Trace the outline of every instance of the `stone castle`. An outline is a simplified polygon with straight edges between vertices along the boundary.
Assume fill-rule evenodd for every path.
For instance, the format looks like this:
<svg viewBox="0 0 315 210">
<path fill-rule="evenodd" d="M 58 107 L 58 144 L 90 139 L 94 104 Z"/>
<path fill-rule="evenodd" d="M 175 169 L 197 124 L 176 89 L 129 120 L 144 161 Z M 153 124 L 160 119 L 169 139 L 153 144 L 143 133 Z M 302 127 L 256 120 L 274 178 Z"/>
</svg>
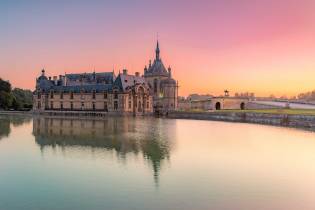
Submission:
<svg viewBox="0 0 315 210">
<path fill-rule="evenodd" d="M 155 53 L 156 53 L 153 65 L 150 60 L 149 66 L 144 68 L 144 73 L 142 76 L 138 71 L 133 75 L 128 74 L 128 71 L 125 69 L 116 76 L 114 72 L 110 72 L 96 73 L 97 72 L 74 74 L 67 74 L 58 76 L 47 77 L 44 68 L 42 71 L 41 76 L 36 79 L 36 89 L 33 96 L 33 108 L 35 112 L 44 112 L 55 111 L 69 112 L 73 111 L 88 112 L 104 112 L 139 115 L 150 114 L 154 112 L 164 114 L 177 109 L 178 87 L 178 83 L 172 77 L 172 71 L 170 67 L 166 69 L 160 56 L 159 42 L 157 42 Z"/>
</svg>

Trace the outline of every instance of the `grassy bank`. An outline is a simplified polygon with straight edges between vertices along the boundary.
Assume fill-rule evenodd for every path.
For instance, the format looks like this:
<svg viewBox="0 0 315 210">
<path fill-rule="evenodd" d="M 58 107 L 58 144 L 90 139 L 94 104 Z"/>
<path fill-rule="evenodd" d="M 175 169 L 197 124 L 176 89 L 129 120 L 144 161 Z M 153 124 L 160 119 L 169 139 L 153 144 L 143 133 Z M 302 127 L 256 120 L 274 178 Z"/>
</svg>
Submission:
<svg viewBox="0 0 315 210">
<path fill-rule="evenodd" d="M 297 115 L 315 115 L 315 110 L 313 109 L 260 109 L 262 110 L 258 109 L 260 110 L 224 110 L 214 111 L 217 112 L 239 112 L 256 113 L 261 113 L 276 114 L 280 114 Z"/>
<path fill-rule="evenodd" d="M 211 111 L 197 110 L 192 110 L 188 112 L 193 112 L 200 113 L 205 112 L 210 113 L 208 112 L 215 113 L 233 112 L 235 113 L 260 113 L 275 114 L 279 114 L 298 115 L 315 115 L 315 109 L 260 109 L 256 110 L 215 110 Z"/>
</svg>

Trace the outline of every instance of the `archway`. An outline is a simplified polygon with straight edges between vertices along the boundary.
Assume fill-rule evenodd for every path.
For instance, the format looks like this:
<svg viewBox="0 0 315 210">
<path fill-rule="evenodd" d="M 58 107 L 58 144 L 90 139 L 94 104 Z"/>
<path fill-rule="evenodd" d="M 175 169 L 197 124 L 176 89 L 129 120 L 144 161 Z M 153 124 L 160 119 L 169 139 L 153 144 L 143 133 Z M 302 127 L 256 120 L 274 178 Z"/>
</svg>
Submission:
<svg viewBox="0 0 315 210">
<path fill-rule="evenodd" d="M 220 110 L 221 108 L 221 103 L 220 102 L 216 102 L 215 107 L 216 110 Z"/>
<path fill-rule="evenodd" d="M 240 109 L 243 110 L 245 109 L 245 103 L 243 101 L 240 105 Z"/>
</svg>

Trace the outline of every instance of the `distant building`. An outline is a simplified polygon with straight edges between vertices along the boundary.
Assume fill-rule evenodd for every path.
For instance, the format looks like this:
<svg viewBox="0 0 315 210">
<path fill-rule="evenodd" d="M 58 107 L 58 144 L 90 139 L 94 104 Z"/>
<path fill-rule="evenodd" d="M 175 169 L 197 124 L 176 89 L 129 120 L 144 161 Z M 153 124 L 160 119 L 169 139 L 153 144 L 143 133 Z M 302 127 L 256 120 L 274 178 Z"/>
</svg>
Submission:
<svg viewBox="0 0 315 210">
<path fill-rule="evenodd" d="M 160 54 L 159 42 L 157 42 L 155 53 L 155 59 L 152 65 L 150 60 L 149 67 L 145 66 L 144 71 L 144 77 L 148 83 L 150 89 L 150 93 L 153 97 L 154 110 L 157 112 L 167 113 L 168 111 L 177 110 L 178 86 L 178 82 L 175 81 L 172 76 L 172 70 L 170 66 L 166 69 L 161 59 Z"/>
<path fill-rule="evenodd" d="M 236 97 L 224 96 L 220 96 L 218 97 L 212 97 L 207 99 L 203 99 L 191 100 L 191 98 L 186 99 L 184 100 L 180 100 L 178 104 L 178 110 L 188 111 L 191 110 L 199 110 L 208 111 L 212 110 L 231 109 L 246 109 L 248 108 L 249 98 L 247 97 Z"/>
</svg>

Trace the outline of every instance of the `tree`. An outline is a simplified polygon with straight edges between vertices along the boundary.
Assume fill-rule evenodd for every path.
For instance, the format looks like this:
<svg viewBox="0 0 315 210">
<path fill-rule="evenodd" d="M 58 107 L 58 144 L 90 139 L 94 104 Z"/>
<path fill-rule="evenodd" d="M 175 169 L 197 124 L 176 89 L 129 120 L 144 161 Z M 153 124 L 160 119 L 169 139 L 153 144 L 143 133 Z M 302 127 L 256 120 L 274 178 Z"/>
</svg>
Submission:
<svg viewBox="0 0 315 210">
<path fill-rule="evenodd" d="M 5 81 L 0 78 L 0 109 L 7 109 L 11 106 L 13 98 L 11 92 L 11 84 L 7 81 Z"/>
<path fill-rule="evenodd" d="M 29 90 L 24 90 L 19 88 L 15 88 L 12 90 L 11 84 L 7 81 L 5 81 L 0 78 L 0 109 L 5 109 L 5 110 L 9 109 L 20 110 L 31 109 L 32 107 L 32 99 L 33 95 L 31 91 Z"/>
<path fill-rule="evenodd" d="M 12 92 L 13 95 L 15 99 L 14 98 L 13 103 L 12 105 L 15 110 L 26 109 L 32 108 L 32 99 L 33 95 L 31 91 L 29 90 L 25 90 L 18 88 L 14 88 Z"/>
</svg>

